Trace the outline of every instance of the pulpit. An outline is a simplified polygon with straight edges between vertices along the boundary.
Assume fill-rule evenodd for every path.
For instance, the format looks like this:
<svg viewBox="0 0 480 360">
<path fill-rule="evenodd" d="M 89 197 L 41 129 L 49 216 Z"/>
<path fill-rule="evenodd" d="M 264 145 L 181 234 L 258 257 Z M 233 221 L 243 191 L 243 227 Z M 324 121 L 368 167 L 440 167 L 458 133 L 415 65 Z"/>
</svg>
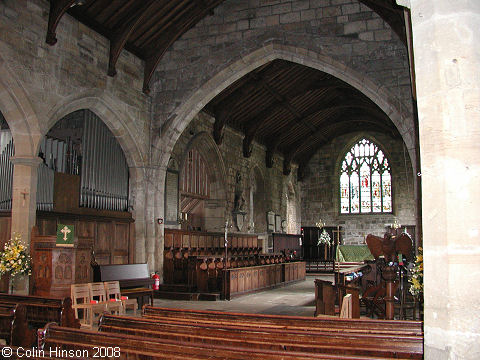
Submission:
<svg viewBox="0 0 480 360">
<path fill-rule="evenodd" d="M 80 237 L 74 237 L 73 246 L 57 246 L 57 236 L 47 236 L 39 235 L 38 229 L 35 226 L 32 231 L 31 242 L 32 271 L 31 282 L 31 293 L 34 295 L 54 297 L 63 297 L 70 296 L 70 285 L 76 283 L 84 283 L 91 282 L 93 278 L 91 266 L 91 251 L 94 242 L 94 238 Z"/>
</svg>

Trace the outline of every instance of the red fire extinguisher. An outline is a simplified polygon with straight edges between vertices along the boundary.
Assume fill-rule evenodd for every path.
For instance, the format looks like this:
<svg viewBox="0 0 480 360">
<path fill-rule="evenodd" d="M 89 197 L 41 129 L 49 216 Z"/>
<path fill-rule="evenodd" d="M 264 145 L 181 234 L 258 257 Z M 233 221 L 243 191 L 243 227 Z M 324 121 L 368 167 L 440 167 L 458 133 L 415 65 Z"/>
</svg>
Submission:
<svg viewBox="0 0 480 360">
<path fill-rule="evenodd" d="M 159 290 L 160 280 L 160 278 L 158 274 L 156 273 L 155 272 L 152 276 L 153 280 L 154 278 L 153 290 Z"/>
</svg>

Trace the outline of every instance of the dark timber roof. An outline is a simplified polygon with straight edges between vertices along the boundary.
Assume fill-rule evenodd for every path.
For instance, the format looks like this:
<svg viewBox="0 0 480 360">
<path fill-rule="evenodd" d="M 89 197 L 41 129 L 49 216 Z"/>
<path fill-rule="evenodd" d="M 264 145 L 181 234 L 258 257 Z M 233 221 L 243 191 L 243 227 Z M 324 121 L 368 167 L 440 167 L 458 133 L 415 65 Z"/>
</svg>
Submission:
<svg viewBox="0 0 480 360">
<path fill-rule="evenodd" d="M 160 60 L 169 47 L 181 36 L 206 16 L 213 14 L 215 8 L 225 0 L 50 0 L 49 22 L 46 42 L 52 45 L 56 43 L 56 28 L 63 15 L 67 12 L 80 21 L 110 40 L 110 49 L 108 74 L 113 77 L 116 73 L 115 66 L 122 49 L 126 49 L 145 61 L 143 92 L 148 93 L 150 80 Z M 405 43 L 404 13 L 401 7 L 397 5 L 395 0 L 358 0 L 376 12 L 385 20 Z"/>
<path fill-rule="evenodd" d="M 384 133 L 393 137 L 398 136 L 398 131 L 387 115 L 362 93 L 340 80 L 330 75 L 308 67 L 283 60 L 275 60 L 262 66 L 235 82 L 212 100 L 204 109 L 215 117 L 214 136 L 216 142 L 221 144 L 224 125 L 228 125 L 244 133 L 243 152 L 244 156 L 249 157 L 251 153 L 253 140 L 267 146 L 267 166 L 272 166 L 274 152 L 280 152 L 284 158 L 284 173 L 289 174 L 291 162 L 299 163 L 300 167 L 305 166 L 316 151 L 332 139 L 343 134 L 360 131 L 375 131 Z"/>
<path fill-rule="evenodd" d="M 273 153 L 278 152 L 284 156 L 284 173 L 289 174 L 292 161 L 299 164 L 299 176 L 315 152 L 329 141 L 339 135 L 354 131 L 378 131 L 397 137 L 398 133 L 392 122 L 375 104 L 354 88 L 334 77 L 311 68 L 281 60 L 275 60 L 257 69 L 234 83 L 217 96 L 205 107 L 206 111 L 215 117 L 214 136 L 217 143 L 221 142 L 224 126 L 228 125 L 245 133 L 243 152 L 246 157 L 250 156 L 253 140 L 267 146 L 267 167 L 273 166 Z M 82 5 L 78 5 L 79 0 L 50 0 L 50 7 L 47 42 L 52 45 L 56 42 L 56 28 L 61 18 L 66 12 L 110 40 L 110 47 L 108 75 L 115 76 L 115 66 L 122 50 L 126 49 L 145 61 L 143 91 L 148 93 L 150 80 L 163 55 L 174 42 L 202 19 L 212 14 L 217 6 L 225 0 L 81 0 Z M 395 0 L 358 0 L 374 11 L 389 24 L 402 41 L 406 43 L 403 8 L 397 5 Z"/>
</svg>

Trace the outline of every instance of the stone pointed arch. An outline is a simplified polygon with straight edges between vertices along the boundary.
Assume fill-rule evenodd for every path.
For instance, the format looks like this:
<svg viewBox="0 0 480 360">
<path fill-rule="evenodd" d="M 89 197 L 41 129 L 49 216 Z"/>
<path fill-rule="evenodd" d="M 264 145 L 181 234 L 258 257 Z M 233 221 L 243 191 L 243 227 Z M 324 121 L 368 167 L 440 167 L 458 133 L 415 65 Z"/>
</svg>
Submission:
<svg viewBox="0 0 480 360">
<path fill-rule="evenodd" d="M 126 114 L 125 110 L 120 107 L 121 102 L 117 101 L 100 90 L 90 90 L 65 98 L 47 114 L 44 135 L 63 117 L 77 110 L 88 109 L 97 115 L 107 126 L 121 146 L 129 169 L 129 202 L 135 223 L 136 242 L 135 247 L 135 262 L 148 262 L 154 269 L 156 263 L 152 257 L 155 239 L 153 220 L 149 223 L 145 220 L 160 217 L 161 213 L 157 214 L 154 209 L 159 209 L 160 200 L 158 196 L 158 189 L 152 180 L 155 176 L 145 166 L 148 160 L 146 149 L 146 145 L 142 148 L 140 139 L 147 139 L 148 135 L 138 133 L 134 125 L 134 120 Z"/>
<path fill-rule="evenodd" d="M 227 173 L 224 162 L 218 147 L 211 135 L 206 132 L 199 132 L 188 143 L 180 161 L 180 177 L 182 176 L 184 165 L 187 160 L 189 151 L 194 148 L 199 152 L 207 164 L 207 171 L 211 186 L 209 202 L 213 202 L 216 206 L 208 206 L 210 213 L 205 215 L 210 217 L 209 223 L 205 223 L 207 231 L 218 231 L 224 225 L 227 208 L 227 193 L 226 189 Z"/>
<path fill-rule="evenodd" d="M 119 143 L 125 155 L 129 167 L 141 167 L 145 165 L 146 159 L 145 151 L 139 145 L 138 139 L 142 138 L 134 126 L 134 120 L 125 113 L 118 104 L 120 103 L 100 90 L 91 90 L 65 98 L 61 103 L 56 106 L 48 113 L 45 133 L 61 119 L 65 116 L 75 111 L 83 109 L 87 109 L 95 113 L 107 126 Z"/>
<path fill-rule="evenodd" d="M 406 145 L 413 163 L 416 164 L 414 127 L 413 115 L 403 102 L 384 86 L 375 82 L 361 73 L 330 57 L 298 47 L 270 43 L 244 56 L 221 71 L 202 86 L 187 100 L 175 110 L 175 114 L 163 127 L 162 136 L 156 141 L 155 148 L 164 150 L 160 155 L 160 162 L 162 166 L 166 166 L 174 145 L 183 131 L 197 113 L 214 97 L 237 80 L 260 66 L 276 59 L 281 59 L 304 65 L 327 73 L 349 84 L 364 94 L 389 116 L 401 135 Z"/>
<path fill-rule="evenodd" d="M 0 109 L 11 130 L 16 150 L 16 156 L 21 157 L 30 157 L 38 155 L 35 152 L 42 137 L 39 120 L 30 102 L 28 93 L 7 67 L 6 62 L 0 57 Z"/>
</svg>

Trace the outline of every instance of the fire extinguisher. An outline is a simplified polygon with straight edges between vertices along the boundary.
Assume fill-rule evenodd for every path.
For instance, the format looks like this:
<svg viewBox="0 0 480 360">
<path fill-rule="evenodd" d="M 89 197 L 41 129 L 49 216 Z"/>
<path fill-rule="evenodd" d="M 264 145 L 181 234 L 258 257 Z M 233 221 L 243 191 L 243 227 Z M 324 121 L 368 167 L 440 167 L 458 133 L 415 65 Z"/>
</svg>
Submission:
<svg viewBox="0 0 480 360">
<path fill-rule="evenodd" d="M 155 272 L 152 276 L 153 280 L 154 278 L 153 290 L 159 290 L 160 280 L 160 278 L 158 274 L 156 273 Z"/>
</svg>

